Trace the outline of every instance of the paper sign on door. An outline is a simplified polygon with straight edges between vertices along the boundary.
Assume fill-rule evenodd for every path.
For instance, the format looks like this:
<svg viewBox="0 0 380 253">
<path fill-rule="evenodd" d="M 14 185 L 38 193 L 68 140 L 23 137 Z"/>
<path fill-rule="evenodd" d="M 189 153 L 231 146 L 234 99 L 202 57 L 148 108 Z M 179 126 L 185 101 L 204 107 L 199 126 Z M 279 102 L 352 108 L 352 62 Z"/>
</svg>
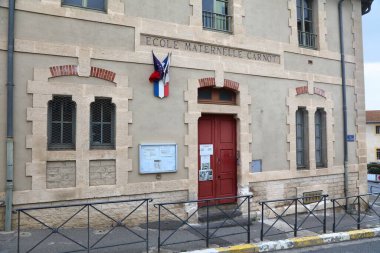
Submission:
<svg viewBox="0 0 380 253">
<path fill-rule="evenodd" d="M 201 156 L 205 156 L 209 155 L 207 156 L 213 155 L 213 144 L 201 144 L 200 147 L 200 154 Z"/>
</svg>

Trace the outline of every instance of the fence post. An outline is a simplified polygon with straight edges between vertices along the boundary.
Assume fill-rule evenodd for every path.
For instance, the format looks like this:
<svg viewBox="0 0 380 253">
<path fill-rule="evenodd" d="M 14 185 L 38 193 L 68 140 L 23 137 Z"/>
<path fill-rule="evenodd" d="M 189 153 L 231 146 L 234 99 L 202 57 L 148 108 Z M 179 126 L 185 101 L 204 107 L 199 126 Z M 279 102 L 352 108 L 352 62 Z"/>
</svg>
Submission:
<svg viewBox="0 0 380 253">
<path fill-rule="evenodd" d="M 90 252 L 90 205 L 87 205 L 87 252 Z"/>
<path fill-rule="evenodd" d="M 332 200 L 333 204 L 333 233 L 337 232 L 336 231 L 336 216 L 335 205 L 335 201 L 334 199 Z"/>
<path fill-rule="evenodd" d="M 264 202 L 262 202 L 261 205 L 262 206 L 261 211 L 261 229 L 260 236 L 260 240 L 263 241 L 264 233 L 263 229 L 264 223 Z"/>
<path fill-rule="evenodd" d="M 206 222 L 207 220 L 206 225 L 206 248 L 210 247 L 209 246 L 209 202 L 207 199 L 206 204 Z"/>
<path fill-rule="evenodd" d="M 160 225 L 161 219 L 160 220 L 161 216 L 160 217 L 161 210 L 161 206 L 162 205 L 158 204 L 158 252 L 160 252 L 160 248 L 161 244 L 160 246 L 161 236 L 161 230 L 160 228 L 161 226 L 160 227 L 161 223 Z"/>
<path fill-rule="evenodd" d="M 149 249 L 149 205 L 148 207 L 149 200 L 145 200 L 146 202 L 146 252 L 148 253 Z"/>
<path fill-rule="evenodd" d="M 297 237 L 297 233 L 298 227 L 296 226 L 298 226 L 297 222 L 298 218 L 298 214 L 296 213 L 298 213 L 297 206 L 298 198 L 296 198 L 295 201 L 295 216 L 294 231 L 294 236 Z"/>
<path fill-rule="evenodd" d="M 20 251 L 20 210 L 18 210 L 18 230 L 17 234 L 18 232 L 17 239 L 17 252 L 19 253 Z"/>
<path fill-rule="evenodd" d="M 326 198 L 327 196 L 325 195 L 323 196 L 324 200 L 324 213 L 323 228 L 323 233 L 326 233 Z"/>
<path fill-rule="evenodd" d="M 251 222 L 250 213 L 250 198 L 252 197 L 248 196 L 247 199 L 248 197 L 248 217 L 247 230 L 248 228 L 247 233 L 247 243 L 250 243 L 250 220 Z"/>
<path fill-rule="evenodd" d="M 360 200 L 360 196 L 356 197 L 358 198 L 358 210 L 357 225 L 357 229 L 360 230 L 361 226 L 361 218 L 360 220 L 361 216 L 360 218 L 361 214 Z"/>
</svg>

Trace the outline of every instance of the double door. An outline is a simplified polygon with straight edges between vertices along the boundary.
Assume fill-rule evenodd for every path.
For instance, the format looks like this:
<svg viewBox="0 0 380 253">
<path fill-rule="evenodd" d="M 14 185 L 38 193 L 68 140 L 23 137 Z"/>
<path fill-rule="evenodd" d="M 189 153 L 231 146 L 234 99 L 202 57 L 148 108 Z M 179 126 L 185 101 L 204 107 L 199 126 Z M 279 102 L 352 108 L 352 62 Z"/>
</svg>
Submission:
<svg viewBox="0 0 380 253">
<path fill-rule="evenodd" d="M 198 199 L 219 198 L 236 196 L 237 192 L 237 173 L 236 140 L 236 121 L 232 116 L 226 115 L 204 115 L 199 119 L 198 126 L 198 162 Z M 202 145 L 210 145 L 211 143 L 213 151 L 211 155 L 202 157 L 201 149 Z M 201 176 L 202 170 L 210 170 L 209 178 Z M 228 203 L 235 202 L 235 199 L 221 201 L 221 203 Z M 209 166 L 202 166 L 202 162 L 207 161 L 209 160 Z"/>
</svg>

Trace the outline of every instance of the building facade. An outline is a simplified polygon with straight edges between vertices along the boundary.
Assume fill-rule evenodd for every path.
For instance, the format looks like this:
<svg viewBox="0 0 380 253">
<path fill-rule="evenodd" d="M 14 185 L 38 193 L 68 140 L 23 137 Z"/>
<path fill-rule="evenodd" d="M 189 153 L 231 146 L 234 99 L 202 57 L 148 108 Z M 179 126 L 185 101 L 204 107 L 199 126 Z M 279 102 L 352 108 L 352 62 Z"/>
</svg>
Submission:
<svg viewBox="0 0 380 253">
<path fill-rule="evenodd" d="M 380 161 L 380 111 L 376 110 L 378 111 L 366 111 L 366 127 L 367 133 L 366 131 L 367 141 L 367 155 L 368 163 L 374 162 L 379 163 Z"/>
<path fill-rule="evenodd" d="M 65 201 L 146 196 L 161 201 L 221 197 L 252 193 L 256 197 L 251 210 L 257 210 L 257 200 L 300 196 L 307 191 L 321 190 L 333 197 L 344 196 L 344 171 L 341 57 L 339 43 L 338 0 L 202 0 L 139 0 L 78 1 L 70 0 L 17 0 L 15 17 L 14 88 L 14 181 L 13 207 Z M 366 154 L 363 61 L 361 19 L 365 1 L 347 0 L 343 2 L 344 45 L 347 86 L 348 132 L 357 136 L 348 146 L 349 194 L 366 193 Z M 1 118 L 0 135 L 2 143 L 6 143 L 6 86 L 8 1 L 0 0 L 0 83 Z M 154 97 L 153 86 L 148 79 L 153 70 L 152 51 L 161 62 L 170 52 L 170 93 L 164 98 Z M 6 144 L 0 146 L 0 200 L 6 196 Z M 0 208 L 0 225 L 4 220 L 4 208 Z M 169 152 L 174 160 L 166 161 L 165 152 Z M 161 167 L 173 166 L 168 174 Z M 161 152 L 156 159 L 153 152 Z M 143 173 L 145 164 L 149 173 Z"/>
</svg>

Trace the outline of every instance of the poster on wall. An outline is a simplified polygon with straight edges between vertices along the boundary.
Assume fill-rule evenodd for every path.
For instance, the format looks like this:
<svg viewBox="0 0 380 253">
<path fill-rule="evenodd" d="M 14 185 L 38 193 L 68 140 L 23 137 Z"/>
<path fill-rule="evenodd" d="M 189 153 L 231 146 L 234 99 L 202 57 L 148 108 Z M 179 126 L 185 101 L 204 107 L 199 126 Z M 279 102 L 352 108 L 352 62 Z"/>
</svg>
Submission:
<svg viewBox="0 0 380 253">
<path fill-rule="evenodd" d="M 176 172 L 177 170 L 177 144 L 139 144 L 139 172 L 142 174 L 154 174 Z"/>
<path fill-rule="evenodd" d="M 200 170 L 199 173 L 199 181 L 208 181 L 213 180 L 213 172 L 210 168 L 209 170 Z"/>
</svg>

